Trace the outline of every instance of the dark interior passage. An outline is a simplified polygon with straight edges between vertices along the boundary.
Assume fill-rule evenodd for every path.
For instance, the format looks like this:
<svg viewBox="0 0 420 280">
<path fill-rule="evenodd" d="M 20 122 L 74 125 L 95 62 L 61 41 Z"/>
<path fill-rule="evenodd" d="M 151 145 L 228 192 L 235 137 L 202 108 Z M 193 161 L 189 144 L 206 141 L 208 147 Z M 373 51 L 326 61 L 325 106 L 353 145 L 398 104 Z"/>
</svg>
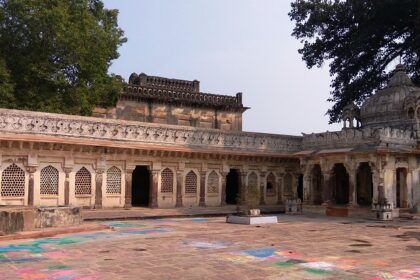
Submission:
<svg viewBox="0 0 420 280">
<path fill-rule="evenodd" d="M 404 208 L 408 207 L 407 198 L 407 169 L 403 168 L 397 168 L 396 173 L 396 204 L 397 208 Z"/>
<path fill-rule="evenodd" d="M 333 171 L 333 197 L 336 204 L 348 204 L 349 200 L 349 176 L 344 165 L 340 163 L 339 164 L 335 164 Z"/>
<path fill-rule="evenodd" d="M 303 200 L 303 174 L 299 174 L 298 180 L 297 193 L 298 197 L 302 202 Z"/>
<path fill-rule="evenodd" d="M 323 176 L 320 165 L 316 164 L 318 165 L 315 165 L 312 171 L 312 187 L 313 203 L 316 205 L 321 205 L 323 201 L 322 193 L 323 187 Z"/>
<path fill-rule="evenodd" d="M 150 179 L 149 172 L 147 166 L 136 166 L 135 170 L 133 171 L 132 184 L 132 205 L 135 206 L 149 206 L 150 184 Z"/>
<path fill-rule="evenodd" d="M 231 169 L 227 176 L 226 181 L 226 203 L 229 204 L 237 204 L 238 202 L 237 200 L 239 192 L 239 175 L 237 170 L 235 169 Z"/>
<path fill-rule="evenodd" d="M 369 206 L 372 204 L 373 188 L 372 172 L 371 168 L 367 162 L 363 162 L 365 163 L 361 163 L 358 169 L 357 174 L 357 201 L 358 205 L 365 206 Z"/>
</svg>

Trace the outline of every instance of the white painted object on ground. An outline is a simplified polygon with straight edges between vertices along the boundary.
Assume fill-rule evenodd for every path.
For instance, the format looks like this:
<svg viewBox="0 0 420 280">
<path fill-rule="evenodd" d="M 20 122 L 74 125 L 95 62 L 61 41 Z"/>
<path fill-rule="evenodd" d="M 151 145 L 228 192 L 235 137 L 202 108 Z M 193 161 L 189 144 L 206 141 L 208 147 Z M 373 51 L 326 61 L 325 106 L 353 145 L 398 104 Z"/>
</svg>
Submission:
<svg viewBox="0 0 420 280">
<path fill-rule="evenodd" d="M 240 224 L 245 224 L 249 225 L 258 224 L 269 224 L 276 223 L 278 222 L 277 217 L 278 216 L 241 216 L 231 215 L 227 217 L 226 221 L 227 223 Z"/>
</svg>

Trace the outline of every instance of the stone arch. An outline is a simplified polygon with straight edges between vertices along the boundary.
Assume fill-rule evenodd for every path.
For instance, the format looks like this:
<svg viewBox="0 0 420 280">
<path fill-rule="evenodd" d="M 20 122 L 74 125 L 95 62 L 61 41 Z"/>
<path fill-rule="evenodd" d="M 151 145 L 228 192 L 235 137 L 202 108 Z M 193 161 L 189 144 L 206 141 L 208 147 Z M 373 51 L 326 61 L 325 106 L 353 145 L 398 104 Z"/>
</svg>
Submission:
<svg viewBox="0 0 420 280">
<path fill-rule="evenodd" d="M 321 167 L 319 164 L 315 164 L 312 169 L 311 174 L 311 187 L 312 199 L 312 203 L 316 205 L 321 205 L 323 201 L 323 190 L 324 180 L 322 172 Z"/>
<path fill-rule="evenodd" d="M 266 195 L 275 195 L 276 193 L 276 179 L 275 175 L 271 172 L 270 172 L 267 177 L 266 182 Z"/>
<path fill-rule="evenodd" d="M 361 162 L 357 170 L 356 181 L 357 204 L 363 206 L 369 206 L 372 204 L 373 190 L 373 184 L 372 171 L 370 166 L 368 162 Z"/>
<path fill-rule="evenodd" d="M 92 185 L 91 174 L 87 168 L 83 167 L 76 172 L 75 177 L 75 195 L 91 195 L 92 193 Z"/>
<path fill-rule="evenodd" d="M 293 178 L 292 174 L 288 173 L 286 174 L 285 174 L 283 179 L 284 189 L 284 196 L 289 198 L 293 197 Z"/>
<path fill-rule="evenodd" d="M 336 163 L 333 168 L 332 173 L 332 196 L 335 203 L 344 205 L 349 203 L 349 176 L 347 172 L 346 167 L 341 163 Z"/>
<path fill-rule="evenodd" d="M 258 177 L 256 173 L 255 172 L 251 172 L 248 176 L 248 189 L 257 188 L 258 190 Z"/>
<path fill-rule="evenodd" d="M 192 170 L 188 172 L 185 177 L 185 193 L 188 194 L 197 194 L 198 182 L 198 177 L 196 173 Z"/>
<path fill-rule="evenodd" d="M 121 194 L 121 180 L 122 174 L 121 170 L 117 167 L 113 166 L 107 170 L 106 190 L 107 195 L 108 194 Z"/>
<path fill-rule="evenodd" d="M 40 175 L 40 194 L 43 195 L 59 195 L 59 171 L 54 167 L 50 165 L 48 165 L 41 170 Z"/>
<path fill-rule="evenodd" d="M 219 176 L 217 172 L 213 170 L 208 174 L 207 187 L 207 193 L 214 194 L 220 193 L 219 192 Z"/>
<path fill-rule="evenodd" d="M 1 197 L 25 197 L 25 171 L 14 163 L 4 169 L 2 173 L 1 186 Z"/>
<path fill-rule="evenodd" d="M 407 168 L 400 167 L 396 169 L 396 182 L 395 199 L 396 204 L 395 204 L 397 208 L 407 208 L 408 206 L 408 197 L 407 176 L 407 172 L 408 174 Z"/>
<path fill-rule="evenodd" d="M 161 193 L 173 193 L 174 187 L 174 175 L 173 171 L 169 168 L 166 168 L 162 170 L 161 175 Z"/>
</svg>

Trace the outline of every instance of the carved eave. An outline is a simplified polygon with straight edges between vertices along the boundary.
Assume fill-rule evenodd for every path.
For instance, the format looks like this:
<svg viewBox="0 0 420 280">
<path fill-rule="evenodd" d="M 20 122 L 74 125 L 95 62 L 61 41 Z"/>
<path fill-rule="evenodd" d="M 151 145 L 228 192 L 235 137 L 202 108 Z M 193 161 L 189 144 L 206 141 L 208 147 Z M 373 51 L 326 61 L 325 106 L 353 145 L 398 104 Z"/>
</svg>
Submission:
<svg viewBox="0 0 420 280">
<path fill-rule="evenodd" d="M 250 108 L 248 107 L 244 107 L 242 103 L 242 98 L 240 92 L 235 96 L 220 95 L 205 93 L 174 90 L 169 90 L 150 87 L 147 87 L 130 84 L 125 87 L 120 100 L 127 100 L 149 102 L 178 105 L 179 106 L 188 106 L 204 108 L 209 108 L 215 110 L 219 110 L 237 112 L 243 112 Z"/>
</svg>

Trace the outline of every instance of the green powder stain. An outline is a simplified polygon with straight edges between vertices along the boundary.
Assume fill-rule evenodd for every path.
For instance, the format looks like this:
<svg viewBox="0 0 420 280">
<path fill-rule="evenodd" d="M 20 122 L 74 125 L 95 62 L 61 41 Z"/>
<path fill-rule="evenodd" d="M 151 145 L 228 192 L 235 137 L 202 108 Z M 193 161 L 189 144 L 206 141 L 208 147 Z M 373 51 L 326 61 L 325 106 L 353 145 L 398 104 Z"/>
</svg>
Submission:
<svg viewBox="0 0 420 280">
<path fill-rule="evenodd" d="M 305 271 L 309 273 L 320 275 L 324 275 L 329 273 L 329 271 L 321 269 L 312 268 L 308 268 L 303 271 Z"/>
<path fill-rule="evenodd" d="M 289 267 L 295 265 L 291 262 L 286 261 L 284 262 L 276 262 L 275 265 L 279 267 Z"/>
<path fill-rule="evenodd" d="M 58 270 L 69 269 L 70 267 L 66 265 L 56 265 L 48 267 L 49 270 Z"/>
<path fill-rule="evenodd" d="M 6 257 L 2 254 L 0 254 L 0 259 L 6 259 Z"/>
</svg>

